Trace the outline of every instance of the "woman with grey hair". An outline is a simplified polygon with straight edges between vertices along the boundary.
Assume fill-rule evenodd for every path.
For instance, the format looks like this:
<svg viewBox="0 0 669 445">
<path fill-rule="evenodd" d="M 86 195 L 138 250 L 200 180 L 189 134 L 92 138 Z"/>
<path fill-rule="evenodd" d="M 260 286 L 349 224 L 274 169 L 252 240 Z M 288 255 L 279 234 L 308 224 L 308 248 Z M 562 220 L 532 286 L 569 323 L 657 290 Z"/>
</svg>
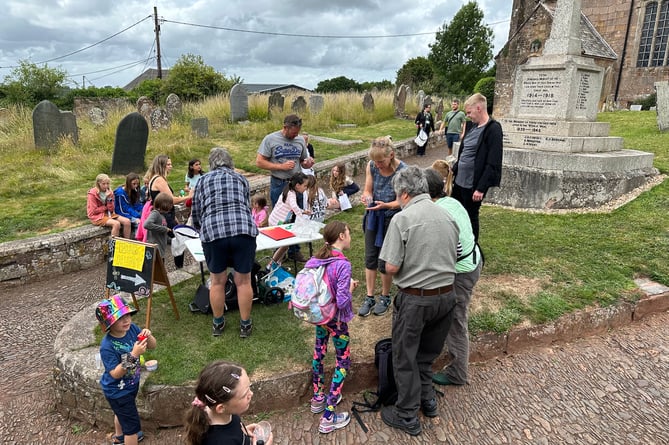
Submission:
<svg viewBox="0 0 669 445">
<path fill-rule="evenodd" d="M 211 150 L 209 158 L 210 172 L 198 180 L 193 198 L 192 211 L 193 225 L 199 230 L 204 254 L 211 278 L 210 303 L 213 313 L 212 336 L 220 336 L 225 326 L 224 312 L 225 304 L 225 287 L 228 266 L 233 268 L 233 276 L 237 291 L 240 314 L 240 338 L 251 336 L 252 328 L 251 311 L 253 295 L 251 275 L 255 257 L 257 229 L 252 217 L 250 199 L 250 187 L 246 178 L 234 170 L 231 156 L 225 148 L 216 147 Z"/>
</svg>

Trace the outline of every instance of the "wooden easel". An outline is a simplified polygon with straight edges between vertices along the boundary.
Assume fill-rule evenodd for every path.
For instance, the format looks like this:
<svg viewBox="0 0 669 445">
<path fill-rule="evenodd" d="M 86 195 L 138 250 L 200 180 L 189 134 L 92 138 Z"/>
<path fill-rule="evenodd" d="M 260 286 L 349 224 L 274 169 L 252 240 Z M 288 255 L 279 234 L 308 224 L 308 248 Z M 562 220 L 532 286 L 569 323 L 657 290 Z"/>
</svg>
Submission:
<svg viewBox="0 0 669 445">
<path fill-rule="evenodd" d="M 153 265 L 153 278 L 150 286 L 150 290 L 148 298 L 147 306 L 146 321 L 145 325 L 146 329 L 150 329 L 150 325 L 153 290 L 153 283 L 164 285 L 167 289 L 176 319 L 179 320 L 180 316 L 173 293 L 163 261 L 158 250 L 156 250 L 155 255 L 156 259 Z"/>
</svg>

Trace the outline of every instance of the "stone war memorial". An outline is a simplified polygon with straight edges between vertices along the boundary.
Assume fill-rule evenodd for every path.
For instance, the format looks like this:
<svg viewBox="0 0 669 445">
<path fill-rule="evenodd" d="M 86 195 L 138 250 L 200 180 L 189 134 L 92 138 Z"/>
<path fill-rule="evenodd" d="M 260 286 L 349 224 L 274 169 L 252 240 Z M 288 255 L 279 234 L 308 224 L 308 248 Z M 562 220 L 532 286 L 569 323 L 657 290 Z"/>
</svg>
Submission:
<svg viewBox="0 0 669 445">
<path fill-rule="evenodd" d="M 653 167 L 653 154 L 635 150 L 623 149 L 623 138 L 609 136 L 610 124 L 596 121 L 604 74 L 591 58 L 582 56 L 581 21 L 581 0 L 558 0 L 550 36 L 541 55 L 531 58 L 516 68 L 510 109 L 506 115 L 494 117 L 502 124 L 504 135 L 504 168 L 501 187 L 490 191 L 489 202 L 520 208 L 553 209 L 587 208 L 601 206 L 642 185 L 659 172 Z"/>
</svg>

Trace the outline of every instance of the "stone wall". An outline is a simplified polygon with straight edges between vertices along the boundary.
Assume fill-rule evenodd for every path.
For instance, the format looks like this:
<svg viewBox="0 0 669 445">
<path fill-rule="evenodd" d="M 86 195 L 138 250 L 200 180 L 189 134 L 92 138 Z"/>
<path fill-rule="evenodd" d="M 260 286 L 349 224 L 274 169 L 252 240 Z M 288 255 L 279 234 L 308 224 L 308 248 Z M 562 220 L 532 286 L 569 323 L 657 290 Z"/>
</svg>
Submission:
<svg viewBox="0 0 669 445">
<path fill-rule="evenodd" d="M 18 285 L 37 281 L 54 274 L 62 274 L 90 268 L 104 262 L 107 246 L 105 241 L 109 238 L 109 229 L 88 225 L 64 231 L 60 233 L 39 237 L 0 243 L 0 283 L 14 284 Z M 328 181 L 330 172 L 335 163 L 346 163 L 349 177 L 363 174 L 367 159 L 367 149 L 343 157 L 317 163 L 314 168 L 317 176 L 323 185 Z M 416 148 L 412 138 L 395 143 L 396 154 L 400 159 L 412 155 Z M 264 176 L 250 181 L 251 193 L 262 193 L 269 197 L 269 178 Z M 443 135 L 431 134 L 428 148 L 435 149 L 446 146 Z"/>
</svg>

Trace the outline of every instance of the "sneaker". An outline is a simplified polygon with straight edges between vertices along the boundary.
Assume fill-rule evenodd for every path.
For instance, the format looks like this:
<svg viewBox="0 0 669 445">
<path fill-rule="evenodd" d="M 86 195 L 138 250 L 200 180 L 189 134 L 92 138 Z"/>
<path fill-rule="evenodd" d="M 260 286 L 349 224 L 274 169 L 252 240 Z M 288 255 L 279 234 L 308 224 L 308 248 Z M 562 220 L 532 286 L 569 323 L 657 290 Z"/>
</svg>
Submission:
<svg viewBox="0 0 669 445">
<path fill-rule="evenodd" d="M 363 303 L 358 312 L 358 315 L 364 317 L 368 316 L 371 312 L 372 308 L 375 306 L 376 302 L 374 298 L 372 297 L 366 297 Z"/>
<path fill-rule="evenodd" d="M 112 438 L 112 445 L 123 445 L 124 443 L 124 436 L 122 435 L 113 435 Z M 144 440 L 144 435 L 142 431 L 137 432 L 137 442 L 140 442 Z"/>
<path fill-rule="evenodd" d="M 326 408 L 326 398 L 324 395 L 312 397 L 311 402 L 311 412 L 315 414 L 323 412 Z M 339 394 L 336 401 L 335 406 L 339 404 L 342 400 L 342 396 L 343 395 Z"/>
<path fill-rule="evenodd" d="M 450 385 L 461 386 L 462 384 L 454 382 L 444 373 L 443 372 L 441 373 L 433 373 L 432 377 L 432 381 L 437 384 L 440 385 Z"/>
<path fill-rule="evenodd" d="M 309 260 L 302 253 L 301 251 L 297 251 L 295 252 L 291 252 L 287 254 L 288 259 L 299 262 L 304 263 L 305 263 Z"/>
<path fill-rule="evenodd" d="M 319 432 L 326 434 L 338 429 L 342 428 L 349 424 L 350 420 L 350 416 L 347 411 L 340 413 L 335 413 L 329 420 L 324 417 L 320 420 L 319 428 Z"/>
<path fill-rule="evenodd" d="M 423 413 L 426 417 L 437 417 L 439 414 L 438 408 L 438 404 L 435 398 L 429 400 L 425 400 L 421 402 L 421 409 Z"/>
<path fill-rule="evenodd" d="M 380 296 L 378 301 L 375 305 L 373 309 L 373 314 L 378 316 L 383 314 L 386 313 L 389 307 L 391 302 L 391 298 L 389 297 L 384 296 Z"/>
<path fill-rule="evenodd" d="M 240 325 L 240 338 L 247 338 L 251 335 L 253 326 L 252 324 L 247 324 L 249 325 Z"/>
<path fill-rule="evenodd" d="M 409 419 L 398 416 L 395 411 L 394 406 L 391 405 L 382 407 L 381 415 L 382 419 L 387 425 L 397 429 L 399 429 L 413 436 L 418 436 L 422 431 L 421 425 L 417 417 Z"/>
<path fill-rule="evenodd" d="M 219 324 L 213 323 L 212 324 L 212 334 L 215 338 L 221 335 L 224 329 L 225 325 L 225 321 Z"/>
</svg>

